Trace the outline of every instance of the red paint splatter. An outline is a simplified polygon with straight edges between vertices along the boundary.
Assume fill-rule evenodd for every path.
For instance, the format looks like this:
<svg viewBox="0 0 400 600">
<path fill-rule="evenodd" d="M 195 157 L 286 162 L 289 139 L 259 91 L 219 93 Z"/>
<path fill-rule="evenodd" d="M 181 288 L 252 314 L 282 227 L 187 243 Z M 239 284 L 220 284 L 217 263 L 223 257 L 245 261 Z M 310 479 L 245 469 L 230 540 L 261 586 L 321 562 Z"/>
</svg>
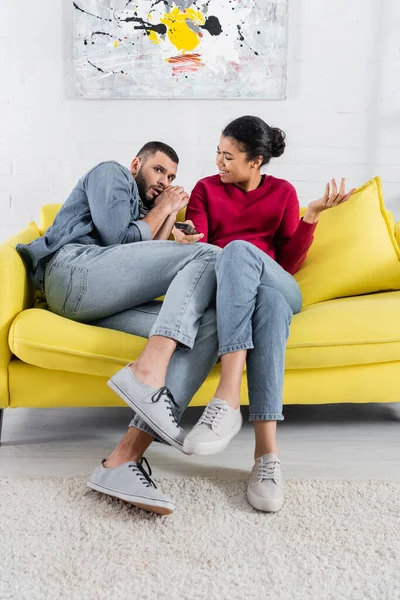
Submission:
<svg viewBox="0 0 400 600">
<path fill-rule="evenodd" d="M 200 68 L 206 66 L 201 61 L 201 55 L 197 54 L 187 54 L 182 56 L 180 55 L 168 58 L 168 62 L 172 65 L 172 74 L 175 76 L 182 73 L 191 72 L 196 72 Z"/>
</svg>

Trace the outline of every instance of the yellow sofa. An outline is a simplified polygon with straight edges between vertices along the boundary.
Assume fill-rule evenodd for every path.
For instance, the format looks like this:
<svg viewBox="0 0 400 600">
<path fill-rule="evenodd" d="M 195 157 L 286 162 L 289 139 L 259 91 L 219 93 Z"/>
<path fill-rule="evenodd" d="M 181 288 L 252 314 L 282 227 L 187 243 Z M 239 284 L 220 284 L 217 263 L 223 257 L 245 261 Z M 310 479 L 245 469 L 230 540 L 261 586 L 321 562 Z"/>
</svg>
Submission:
<svg viewBox="0 0 400 600">
<path fill-rule="evenodd" d="M 24 265 L 15 248 L 17 243 L 28 243 L 43 233 L 52 222 L 61 205 L 46 205 L 41 209 L 40 226 L 31 223 L 16 235 L 0 245 L 0 408 L 34 407 L 38 408 L 92 406 L 114 406 L 123 404 L 107 386 L 106 381 L 111 375 L 138 355 L 146 343 L 146 339 L 120 332 L 74 322 L 53 314 L 37 302 L 27 277 Z M 306 404 L 392 402 L 399 402 L 398 384 L 400 368 L 400 286 L 398 291 L 390 291 L 330 300 L 306 306 L 293 320 L 287 349 L 284 394 L 284 404 Z M 191 405 L 203 405 L 213 396 L 220 371 L 217 364 L 193 400 Z M 248 403 L 246 378 L 244 374 L 242 386 L 243 405 Z M 395 225 L 392 218 L 392 230 L 400 243 L 400 222 Z"/>
</svg>

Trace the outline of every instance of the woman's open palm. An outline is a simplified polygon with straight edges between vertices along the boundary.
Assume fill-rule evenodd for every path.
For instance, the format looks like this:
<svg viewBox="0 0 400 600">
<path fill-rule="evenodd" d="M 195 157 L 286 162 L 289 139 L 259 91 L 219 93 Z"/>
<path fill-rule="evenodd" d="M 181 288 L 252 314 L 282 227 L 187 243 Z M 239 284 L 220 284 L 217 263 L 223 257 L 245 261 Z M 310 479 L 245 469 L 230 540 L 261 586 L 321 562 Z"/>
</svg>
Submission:
<svg viewBox="0 0 400 600">
<path fill-rule="evenodd" d="M 331 183 L 326 184 L 325 192 L 323 197 L 309 203 L 308 208 L 315 213 L 319 213 L 328 209 L 335 207 L 348 201 L 357 188 L 351 189 L 347 194 L 345 190 L 345 179 L 343 177 L 338 191 L 335 179 L 332 179 Z"/>
</svg>

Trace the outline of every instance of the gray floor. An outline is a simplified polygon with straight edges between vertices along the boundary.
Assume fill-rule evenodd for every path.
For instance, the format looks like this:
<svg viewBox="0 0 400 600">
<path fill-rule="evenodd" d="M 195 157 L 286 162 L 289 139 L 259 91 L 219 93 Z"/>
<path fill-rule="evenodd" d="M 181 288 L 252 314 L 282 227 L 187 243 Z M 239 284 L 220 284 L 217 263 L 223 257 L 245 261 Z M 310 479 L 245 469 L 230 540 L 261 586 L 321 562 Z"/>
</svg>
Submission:
<svg viewBox="0 0 400 600">
<path fill-rule="evenodd" d="M 279 425 L 279 444 L 285 477 L 290 478 L 359 479 L 387 479 L 400 481 L 400 405 L 289 406 L 285 410 L 286 421 Z M 34 477 L 71 477 L 88 475 L 99 461 L 116 445 L 126 428 L 131 414 L 130 409 L 120 408 L 96 409 L 9 409 L 4 412 L 3 443 L 0 449 L 0 475 L 14 475 Z M 253 446 L 252 427 L 247 423 L 225 452 L 209 457 L 188 457 L 169 447 L 154 443 L 146 454 L 156 477 L 215 476 L 227 477 L 244 475 L 252 466 Z M 184 425 L 188 430 L 199 416 L 202 409 L 193 408 L 186 411 Z M 248 409 L 242 408 L 245 417 Z"/>
</svg>

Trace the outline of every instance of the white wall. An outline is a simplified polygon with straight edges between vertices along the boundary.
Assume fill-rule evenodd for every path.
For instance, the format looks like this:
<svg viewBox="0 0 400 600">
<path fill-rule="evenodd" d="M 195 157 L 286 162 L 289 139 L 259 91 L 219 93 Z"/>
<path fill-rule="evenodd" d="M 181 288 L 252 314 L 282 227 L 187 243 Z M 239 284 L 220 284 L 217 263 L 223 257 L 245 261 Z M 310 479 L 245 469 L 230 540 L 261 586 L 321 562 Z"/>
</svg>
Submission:
<svg viewBox="0 0 400 600">
<path fill-rule="evenodd" d="M 350 185 L 359 185 L 378 173 L 382 178 L 387 205 L 400 217 L 400 5 L 398 0 L 291 0 L 290 13 L 288 88 L 288 100 L 279 102 L 245 101 L 92 101 L 76 99 L 74 95 L 72 55 L 72 0 L 20 0 L 0 0 L 0 240 L 38 217 L 38 209 L 43 203 L 63 201 L 78 178 L 98 161 L 112 159 L 128 164 L 138 148 L 149 139 L 159 138 L 173 145 L 181 156 L 180 182 L 190 189 L 201 176 L 214 173 L 215 148 L 221 128 L 231 119 L 244 114 L 256 114 L 287 132 L 288 147 L 284 156 L 268 169 L 272 174 L 289 179 L 296 186 L 302 204 L 321 195 L 326 179 L 346 176 Z"/>
</svg>

